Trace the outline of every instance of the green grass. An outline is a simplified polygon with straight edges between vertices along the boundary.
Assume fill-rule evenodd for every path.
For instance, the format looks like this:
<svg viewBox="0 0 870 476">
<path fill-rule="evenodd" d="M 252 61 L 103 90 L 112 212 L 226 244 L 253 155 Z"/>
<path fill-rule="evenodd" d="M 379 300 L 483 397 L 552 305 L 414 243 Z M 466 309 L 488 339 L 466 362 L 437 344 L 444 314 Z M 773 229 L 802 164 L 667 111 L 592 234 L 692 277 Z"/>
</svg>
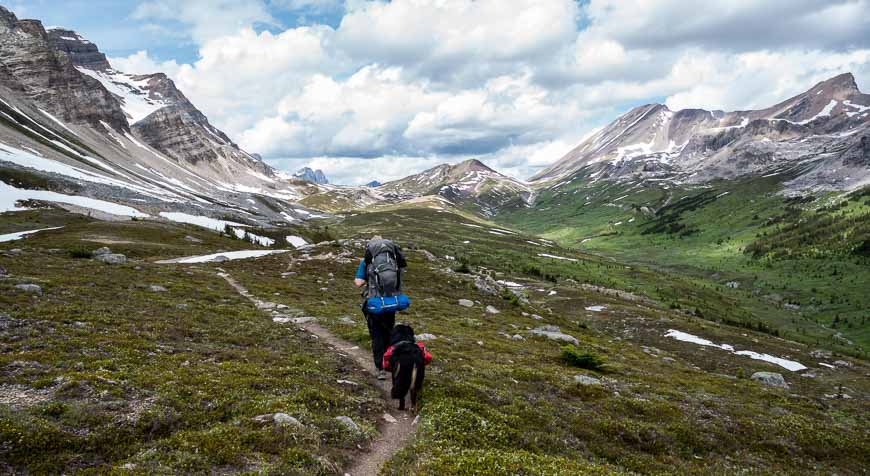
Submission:
<svg viewBox="0 0 870 476">
<path fill-rule="evenodd" d="M 714 183 L 709 188 L 673 187 L 625 184 L 575 182 L 541 196 L 534 210 L 514 209 L 497 216 L 497 221 L 556 240 L 563 245 L 657 270 L 665 281 L 676 278 L 697 292 L 712 290 L 724 297 L 731 309 L 708 305 L 707 298 L 683 300 L 675 293 L 655 293 L 661 301 L 673 300 L 675 304 L 711 319 L 754 328 L 762 328 L 788 338 L 861 356 L 870 351 L 870 297 L 864 288 L 870 277 L 867 257 L 860 251 L 868 239 L 867 218 L 870 209 L 864 193 L 854 193 L 849 201 L 826 195 L 814 200 L 789 199 L 778 193 L 790 175 L 786 174 L 780 176 Z M 737 288 L 728 288 L 728 283 L 736 283 Z"/>
<path fill-rule="evenodd" d="M 703 319 L 672 307 L 679 293 L 694 293 L 693 282 L 649 269 L 554 246 L 544 246 L 534 237 L 499 233 L 451 213 L 427 209 L 393 209 L 328 224 L 330 232 L 341 238 L 366 238 L 376 233 L 399 240 L 411 264 L 404 284 L 414 304 L 399 320 L 438 337 L 426 345 L 435 357 L 427 371 L 417 435 L 386 466 L 385 474 L 706 474 L 715 473 L 862 474 L 868 451 L 866 397 L 870 392 L 866 363 L 850 359 L 855 367 L 827 372 L 808 355 L 811 347 Z M 350 283 L 363 248 L 331 242 L 310 250 L 219 264 L 157 266 L 153 260 L 251 247 L 198 228 L 148 222 L 96 222 L 47 210 L 0 216 L 0 224 L 17 230 L 48 221 L 65 228 L 0 245 L 0 263 L 14 276 L 0 281 L 0 312 L 10 316 L 0 331 L 0 387 L 17 389 L 30 403 L 0 403 L 0 464 L 5 472 L 119 472 L 129 462 L 141 473 L 339 474 L 372 436 L 385 405 L 355 365 L 302 332 L 272 322 L 217 278 L 218 268 L 225 270 L 256 295 L 314 317 L 339 336 L 367 347 L 368 335 L 359 313 L 359 295 Z M 555 325 L 579 340 L 582 351 L 606 359 L 601 385 L 587 386 L 574 382 L 577 368 L 561 359 L 561 345 L 527 332 L 543 324 Z M 735 346 L 799 360 L 814 369 L 814 379 L 716 349 L 688 345 L 662 336 L 671 327 Z M 522 283 L 526 301 L 485 294 L 473 287 L 473 275 L 450 271 L 463 261 L 471 272 Z M 133 258 L 129 264 L 115 267 L 69 256 L 66 250 L 104 246 L 95 240 L 120 242 L 108 246 Z M 760 370 L 784 372 L 790 391 L 772 390 L 744 377 Z M 253 416 L 281 411 L 303 421 L 303 429 L 256 424 Z M 366 431 L 351 435 L 333 422 L 336 415 L 351 415 Z M 719 299 L 717 306 L 735 305 L 720 289 L 701 289 L 695 298 Z M 41 284 L 44 295 L 36 298 L 11 289 L 18 281 Z M 854 399 L 825 398 L 842 385 Z M 470 309 L 457 305 L 461 297 L 481 302 Z M 167 287 L 166 293 L 150 292 L 152 283 Z M 186 234 L 204 240 L 201 245 L 184 240 Z M 336 383 L 339 378 L 360 383 L 354 387 Z M 485 313 L 487 304 L 500 309 L 499 315 Z M 22 249 L 22 255 L 3 255 L 12 247 Z M 420 249 L 440 257 L 430 263 Z M 579 261 L 540 257 L 540 252 Z M 592 305 L 606 306 L 603 312 L 586 311 Z"/>
</svg>

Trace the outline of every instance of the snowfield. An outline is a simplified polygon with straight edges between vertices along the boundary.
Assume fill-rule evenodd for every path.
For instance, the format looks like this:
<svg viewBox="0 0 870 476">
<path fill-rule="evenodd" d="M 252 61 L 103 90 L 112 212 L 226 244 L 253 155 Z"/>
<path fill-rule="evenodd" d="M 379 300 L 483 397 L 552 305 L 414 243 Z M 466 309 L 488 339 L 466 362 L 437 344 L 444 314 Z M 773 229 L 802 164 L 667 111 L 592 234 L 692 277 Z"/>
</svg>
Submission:
<svg viewBox="0 0 870 476">
<path fill-rule="evenodd" d="M 28 210 L 27 208 L 17 206 L 16 202 L 24 200 L 37 200 L 62 203 L 78 206 L 120 216 L 143 218 L 147 218 L 151 216 L 131 207 L 110 202 L 79 196 L 66 195 L 48 191 L 19 189 L 0 182 L 0 212 Z"/>
<path fill-rule="evenodd" d="M 0 242 L 5 242 L 18 240 L 23 238 L 29 235 L 44 231 L 59 229 L 64 227 L 53 227 L 47 228 L 13 233 L 8 234 L 0 235 Z"/>
<path fill-rule="evenodd" d="M 721 349 L 737 355 L 749 357 L 755 360 L 760 360 L 772 363 L 793 372 L 807 369 L 807 367 L 798 362 L 777 357 L 767 354 L 763 354 L 747 350 L 735 351 L 733 346 L 726 344 L 716 344 L 706 339 L 677 330 L 671 329 L 664 335 L 680 341 L 692 343 L 697 345 L 713 347 Z"/>
</svg>

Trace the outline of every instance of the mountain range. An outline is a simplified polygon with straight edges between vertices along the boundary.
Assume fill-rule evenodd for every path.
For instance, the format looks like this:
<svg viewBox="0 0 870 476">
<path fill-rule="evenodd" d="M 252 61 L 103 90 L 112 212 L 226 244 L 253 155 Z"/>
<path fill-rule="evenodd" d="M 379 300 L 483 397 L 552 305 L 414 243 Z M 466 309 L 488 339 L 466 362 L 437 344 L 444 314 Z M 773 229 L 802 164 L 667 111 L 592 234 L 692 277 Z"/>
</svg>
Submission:
<svg viewBox="0 0 870 476">
<path fill-rule="evenodd" d="M 24 190 L 48 188 L 63 206 L 71 206 L 69 195 L 120 203 L 148 216 L 233 216 L 236 221 L 262 224 L 295 222 L 306 217 L 294 202 L 302 197 L 303 183 L 285 178 L 257 157 L 240 149 L 228 136 L 213 126 L 165 74 L 132 75 L 113 69 L 98 47 L 73 31 L 60 28 L 46 30 L 38 20 L 19 20 L 12 12 L 0 6 L 0 54 L 4 59 L 0 67 L 0 170 L 18 196 L 29 196 Z"/>
</svg>

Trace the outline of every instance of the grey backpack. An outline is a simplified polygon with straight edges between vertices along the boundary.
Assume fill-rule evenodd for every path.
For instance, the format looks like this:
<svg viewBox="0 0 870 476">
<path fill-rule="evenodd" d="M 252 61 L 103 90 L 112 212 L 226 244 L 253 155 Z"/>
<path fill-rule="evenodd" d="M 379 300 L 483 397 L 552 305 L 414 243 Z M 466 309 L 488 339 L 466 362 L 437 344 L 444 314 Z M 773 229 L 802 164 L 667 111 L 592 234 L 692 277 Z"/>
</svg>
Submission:
<svg viewBox="0 0 870 476">
<path fill-rule="evenodd" d="M 400 265 L 401 253 L 398 247 L 392 241 L 384 239 L 370 241 L 367 246 L 365 257 L 369 297 L 392 297 L 398 295 L 401 290 L 401 278 Z"/>
</svg>

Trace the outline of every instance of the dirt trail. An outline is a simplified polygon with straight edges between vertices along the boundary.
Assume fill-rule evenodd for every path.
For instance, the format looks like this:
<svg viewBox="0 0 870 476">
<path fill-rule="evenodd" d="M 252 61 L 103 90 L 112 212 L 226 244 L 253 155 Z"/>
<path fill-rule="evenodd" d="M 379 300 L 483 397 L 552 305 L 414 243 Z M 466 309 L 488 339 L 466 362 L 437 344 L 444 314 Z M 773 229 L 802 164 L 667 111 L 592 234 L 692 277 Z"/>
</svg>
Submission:
<svg viewBox="0 0 870 476">
<path fill-rule="evenodd" d="M 405 447 L 413 437 L 417 422 L 410 413 L 396 409 L 396 402 L 390 398 L 391 383 L 389 379 L 382 381 L 377 380 L 370 352 L 352 343 L 339 338 L 322 326 L 313 321 L 296 325 L 311 333 L 327 345 L 348 356 L 368 372 L 370 383 L 380 389 L 389 409 L 382 417 L 378 429 L 381 435 L 372 442 L 368 452 L 357 457 L 346 471 L 345 475 L 356 476 L 373 476 L 378 475 L 383 465 L 399 450 Z M 224 270 L 217 274 L 225 279 L 239 294 L 248 299 L 259 309 L 265 311 L 277 308 L 275 303 L 261 300 L 252 294 Z"/>
</svg>

